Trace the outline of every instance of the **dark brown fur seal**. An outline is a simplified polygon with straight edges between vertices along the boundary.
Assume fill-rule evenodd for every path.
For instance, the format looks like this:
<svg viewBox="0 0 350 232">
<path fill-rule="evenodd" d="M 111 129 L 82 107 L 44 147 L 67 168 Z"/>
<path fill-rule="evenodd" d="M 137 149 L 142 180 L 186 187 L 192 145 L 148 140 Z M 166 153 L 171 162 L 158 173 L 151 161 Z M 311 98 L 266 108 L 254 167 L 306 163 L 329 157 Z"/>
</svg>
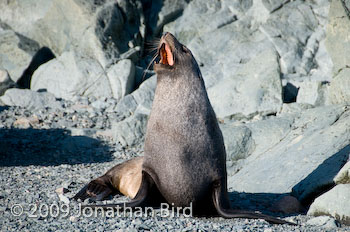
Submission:
<svg viewBox="0 0 350 232">
<path fill-rule="evenodd" d="M 269 216 L 252 212 L 231 209 L 227 192 L 226 153 L 222 134 L 217 121 L 216 116 L 208 98 L 199 67 L 190 50 L 176 40 L 172 34 L 167 33 L 161 38 L 158 50 L 159 61 L 154 63 L 154 69 L 157 74 L 157 85 L 151 112 L 148 122 L 144 149 L 145 155 L 143 159 L 139 157 L 136 161 L 128 161 L 113 168 L 103 176 L 96 179 L 82 189 L 74 198 L 80 198 L 93 197 L 101 199 L 118 190 L 123 193 L 132 197 L 135 192 L 120 188 L 120 183 L 123 178 L 131 177 L 130 185 L 133 189 L 141 182 L 140 187 L 133 201 L 126 204 L 127 207 L 143 207 L 151 205 L 156 206 L 162 202 L 166 202 L 177 207 L 187 207 L 192 203 L 194 215 L 218 215 L 228 218 L 260 218 L 272 223 L 284 224 L 288 222 Z M 104 207 L 114 207 L 120 204 L 104 205 Z M 142 175 L 137 175 L 142 170 Z"/>
</svg>

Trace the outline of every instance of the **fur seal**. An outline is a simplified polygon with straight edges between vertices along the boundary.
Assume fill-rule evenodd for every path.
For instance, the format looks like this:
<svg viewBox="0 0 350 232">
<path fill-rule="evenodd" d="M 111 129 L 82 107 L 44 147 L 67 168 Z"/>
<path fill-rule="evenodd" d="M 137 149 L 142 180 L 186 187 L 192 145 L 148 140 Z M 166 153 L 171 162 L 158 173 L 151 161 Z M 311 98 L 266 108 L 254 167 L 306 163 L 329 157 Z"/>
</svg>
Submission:
<svg viewBox="0 0 350 232">
<path fill-rule="evenodd" d="M 102 199 L 118 190 L 122 193 L 135 199 L 125 204 L 128 207 L 135 207 L 158 206 L 163 202 L 179 207 L 187 207 L 192 204 L 193 214 L 200 216 L 212 216 L 217 215 L 227 218 L 243 218 L 264 219 L 270 223 L 285 224 L 294 224 L 274 217 L 248 211 L 236 210 L 231 209 L 227 191 L 226 154 L 223 137 L 214 111 L 209 100 L 201 73 L 198 65 L 190 50 L 179 42 L 171 33 L 165 33 L 161 39 L 157 51 L 157 59 L 154 64 L 154 69 L 157 74 L 157 83 L 151 113 L 148 121 L 144 149 L 144 157 L 129 161 L 114 167 L 101 177 L 94 180 L 84 187 L 74 198 L 84 199 L 91 196 L 97 199 Z M 122 204 L 114 204 L 110 205 L 101 205 L 107 207 L 125 206 Z M 98 204 L 91 207 L 101 207 Z"/>
</svg>

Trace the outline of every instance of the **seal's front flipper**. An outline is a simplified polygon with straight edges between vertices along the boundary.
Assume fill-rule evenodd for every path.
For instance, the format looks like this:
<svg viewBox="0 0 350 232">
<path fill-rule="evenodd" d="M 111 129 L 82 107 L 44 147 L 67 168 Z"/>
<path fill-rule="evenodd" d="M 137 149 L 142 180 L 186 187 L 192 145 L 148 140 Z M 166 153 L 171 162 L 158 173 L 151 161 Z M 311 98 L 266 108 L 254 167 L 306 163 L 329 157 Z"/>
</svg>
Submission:
<svg viewBox="0 0 350 232">
<path fill-rule="evenodd" d="M 270 223 L 275 224 L 283 224 L 296 225 L 296 224 L 276 218 L 271 216 L 253 212 L 249 211 L 239 210 L 227 209 L 223 208 L 221 203 L 223 199 L 221 199 L 222 197 L 221 190 L 222 192 L 220 181 L 216 181 L 213 185 L 213 191 L 212 198 L 216 209 L 218 214 L 223 217 L 226 218 L 240 218 L 259 219 L 263 219 Z"/>
<path fill-rule="evenodd" d="M 134 198 L 139 190 L 141 184 L 142 176 L 142 169 L 143 157 L 137 157 L 116 165 L 105 173 L 104 175 L 97 178 L 93 180 L 82 188 L 73 198 L 74 200 L 80 199 L 84 201 L 85 199 L 90 198 L 94 200 L 103 200 L 107 198 L 111 195 L 116 195 L 114 194 L 120 193 L 130 198 Z"/>
<path fill-rule="evenodd" d="M 103 200 L 112 195 L 116 194 L 118 191 L 109 184 L 110 183 L 110 179 L 106 176 L 104 175 L 92 181 L 84 186 L 84 187 L 72 198 L 76 200 L 80 199 L 83 201 L 88 198 L 90 198 L 94 200 Z"/>
<path fill-rule="evenodd" d="M 81 206 L 84 208 L 97 208 L 97 207 L 106 209 L 109 208 L 118 208 L 118 210 L 123 210 L 124 207 L 132 208 L 139 207 L 143 208 L 146 207 L 159 207 L 162 202 L 166 202 L 164 198 L 159 191 L 155 183 L 152 178 L 147 172 L 143 171 L 142 174 L 142 180 L 141 185 L 137 194 L 133 200 L 129 202 L 113 204 L 97 205 L 91 205 Z"/>
</svg>

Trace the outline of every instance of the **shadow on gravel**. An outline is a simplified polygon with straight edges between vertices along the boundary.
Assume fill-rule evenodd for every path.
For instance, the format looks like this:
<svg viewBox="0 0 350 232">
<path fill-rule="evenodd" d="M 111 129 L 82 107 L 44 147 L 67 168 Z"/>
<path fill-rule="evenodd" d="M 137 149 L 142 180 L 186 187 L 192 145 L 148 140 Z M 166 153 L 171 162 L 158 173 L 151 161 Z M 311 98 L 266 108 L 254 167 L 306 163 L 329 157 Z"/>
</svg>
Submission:
<svg viewBox="0 0 350 232">
<path fill-rule="evenodd" d="M 0 106 L 0 112 L 2 112 L 4 110 L 8 109 L 10 107 L 6 106 Z"/>
<path fill-rule="evenodd" d="M 84 136 L 71 136 L 69 131 L 61 129 L 50 129 L 46 130 L 32 129 L 0 129 L 0 167 L 9 166 L 19 166 L 38 165 L 45 166 L 65 164 L 71 164 L 92 163 L 112 161 L 112 157 L 109 146 L 105 145 L 102 141 Z"/>
</svg>

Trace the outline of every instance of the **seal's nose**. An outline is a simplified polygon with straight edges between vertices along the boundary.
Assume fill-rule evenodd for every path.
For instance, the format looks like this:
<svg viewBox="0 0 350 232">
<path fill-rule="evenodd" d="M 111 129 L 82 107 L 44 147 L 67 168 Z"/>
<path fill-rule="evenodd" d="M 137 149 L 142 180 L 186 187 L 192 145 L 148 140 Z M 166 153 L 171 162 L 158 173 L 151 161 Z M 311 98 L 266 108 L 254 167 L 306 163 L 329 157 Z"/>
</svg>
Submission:
<svg viewBox="0 0 350 232">
<path fill-rule="evenodd" d="M 166 38 L 166 37 L 170 38 L 175 37 L 169 32 L 165 32 L 164 34 L 163 32 L 162 38 Z"/>
</svg>

